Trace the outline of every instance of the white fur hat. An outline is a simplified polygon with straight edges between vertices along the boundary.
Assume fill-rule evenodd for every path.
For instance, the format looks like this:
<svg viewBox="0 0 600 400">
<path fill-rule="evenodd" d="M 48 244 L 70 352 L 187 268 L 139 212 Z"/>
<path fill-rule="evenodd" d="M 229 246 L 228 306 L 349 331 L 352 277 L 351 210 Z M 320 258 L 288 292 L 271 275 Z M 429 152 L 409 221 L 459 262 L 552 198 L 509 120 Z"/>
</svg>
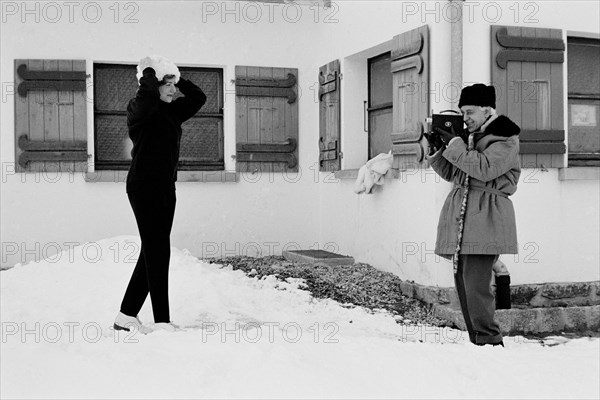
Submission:
<svg viewBox="0 0 600 400">
<path fill-rule="evenodd" d="M 148 67 L 151 67 L 155 70 L 157 79 L 160 81 L 164 78 L 165 75 L 175 75 L 175 84 L 179 81 L 180 77 L 180 73 L 178 67 L 172 62 L 166 58 L 157 55 L 153 55 L 141 59 L 137 67 L 137 74 L 136 74 L 138 81 L 143 75 L 143 70 Z"/>
</svg>

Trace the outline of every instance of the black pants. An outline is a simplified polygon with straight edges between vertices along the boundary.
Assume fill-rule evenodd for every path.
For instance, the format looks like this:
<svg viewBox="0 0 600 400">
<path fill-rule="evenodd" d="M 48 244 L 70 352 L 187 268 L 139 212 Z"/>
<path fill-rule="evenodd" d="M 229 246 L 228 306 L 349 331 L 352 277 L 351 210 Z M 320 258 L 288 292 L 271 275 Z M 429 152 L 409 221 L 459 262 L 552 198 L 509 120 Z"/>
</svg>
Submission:
<svg viewBox="0 0 600 400">
<path fill-rule="evenodd" d="M 495 300 L 491 290 L 492 267 L 496 259 L 497 255 L 460 255 L 457 272 L 455 276 L 455 283 L 463 315 L 471 342 L 479 345 L 502 342 L 502 337 L 498 323 L 494 320 Z"/>
<path fill-rule="evenodd" d="M 149 292 L 155 322 L 170 322 L 168 287 L 168 278 L 170 254 L 170 235 L 175 211 L 176 197 L 174 189 L 147 189 L 128 193 L 128 197 L 135 216 L 141 240 L 141 252 L 124 296 L 121 306 L 121 313 L 130 316 L 136 316 L 141 309 Z"/>
</svg>

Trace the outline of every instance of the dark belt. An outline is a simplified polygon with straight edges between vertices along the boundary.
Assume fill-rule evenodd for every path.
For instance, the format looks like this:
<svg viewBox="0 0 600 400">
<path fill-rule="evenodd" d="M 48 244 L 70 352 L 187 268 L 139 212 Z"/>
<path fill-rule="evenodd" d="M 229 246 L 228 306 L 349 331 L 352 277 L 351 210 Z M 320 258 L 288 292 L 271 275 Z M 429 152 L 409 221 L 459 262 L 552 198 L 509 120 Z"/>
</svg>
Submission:
<svg viewBox="0 0 600 400">
<path fill-rule="evenodd" d="M 469 188 L 474 190 L 478 190 L 486 192 L 500 196 L 505 198 L 509 198 L 507 194 L 502 192 L 499 190 L 485 186 L 478 185 L 474 184 L 470 184 Z M 461 185 L 458 185 L 454 187 L 457 189 L 465 189 L 465 187 Z"/>
</svg>

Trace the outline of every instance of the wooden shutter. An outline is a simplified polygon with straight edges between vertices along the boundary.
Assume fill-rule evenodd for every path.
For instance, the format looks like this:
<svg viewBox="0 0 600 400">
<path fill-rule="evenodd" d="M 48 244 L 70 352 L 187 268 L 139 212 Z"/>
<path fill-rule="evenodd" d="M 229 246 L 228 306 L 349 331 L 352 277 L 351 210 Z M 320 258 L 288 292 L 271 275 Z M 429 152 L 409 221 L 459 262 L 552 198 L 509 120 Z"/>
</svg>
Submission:
<svg viewBox="0 0 600 400">
<path fill-rule="evenodd" d="M 36 171 L 87 171 L 86 92 L 86 83 L 85 60 L 15 60 L 15 85 L 17 92 L 15 99 L 15 157 L 17 172 Z"/>
<path fill-rule="evenodd" d="M 413 167 L 424 160 L 425 151 L 427 147 L 426 140 L 423 136 L 425 120 L 429 113 L 429 91 L 428 87 L 429 77 L 429 38 L 427 26 L 423 26 L 394 37 L 391 58 L 391 67 L 393 83 L 393 130 L 391 134 L 392 152 L 395 156 L 394 167 L 403 169 Z"/>
<path fill-rule="evenodd" d="M 339 60 L 335 60 L 319 68 L 319 146 L 320 154 L 319 159 L 320 167 L 320 171 L 336 171 L 341 169 L 341 147 L 340 124 L 340 64 Z"/>
<path fill-rule="evenodd" d="M 297 83 L 298 69 L 265 67 L 236 66 L 236 152 L 237 172 L 269 172 L 298 171 L 298 120 Z"/>
<path fill-rule="evenodd" d="M 521 167 L 564 167 L 564 155 L 566 151 L 563 112 L 564 103 L 563 96 L 563 80 L 564 44 L 561 30 L 555 29 L 520 27 L 492 26 L 491 36 L 492 68 L 492 81 L 497 93 L 497 113 L 506 115 L 521 127 L 520 141 Z"/>
</svg>

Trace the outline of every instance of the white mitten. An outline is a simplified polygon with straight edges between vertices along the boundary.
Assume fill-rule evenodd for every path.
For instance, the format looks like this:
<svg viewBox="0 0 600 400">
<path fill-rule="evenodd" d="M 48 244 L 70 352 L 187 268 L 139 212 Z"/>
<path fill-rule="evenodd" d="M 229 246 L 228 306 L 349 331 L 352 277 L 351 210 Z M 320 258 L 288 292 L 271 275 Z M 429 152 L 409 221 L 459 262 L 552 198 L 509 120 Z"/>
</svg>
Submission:
<svg viewBox="0 0 600 400">
<path fill-rule="evenodd" d="M 365 182 L 365 177 L 367 173 L 367 168 L 366 166 L 362 166 L 359 170 L 357 178 L 355 185 L 354 192 L 357 194 L 363 193 L 366 189 Z"/>
<path fill-rule="evenodd" d="M 492 267 L 493 271 L 496 276 L 510 275 L 510 274 L 506 266 L 499 258 L 493 265 Z"/>
<path fill-rule="evenodd" d="M 142 58 L 137 67 L 137 75 L 138 83 L 143 74 L 144 69 L 150 67 L 154 69 L 158 80 L 161 81 L 165 75 L 175 75 L 175 84 L 179 81 L 180 77 L 180 73 L 178 67 L 174 63 L 167 59 L 161 56 L 154 55 Z"/>
</svg>

